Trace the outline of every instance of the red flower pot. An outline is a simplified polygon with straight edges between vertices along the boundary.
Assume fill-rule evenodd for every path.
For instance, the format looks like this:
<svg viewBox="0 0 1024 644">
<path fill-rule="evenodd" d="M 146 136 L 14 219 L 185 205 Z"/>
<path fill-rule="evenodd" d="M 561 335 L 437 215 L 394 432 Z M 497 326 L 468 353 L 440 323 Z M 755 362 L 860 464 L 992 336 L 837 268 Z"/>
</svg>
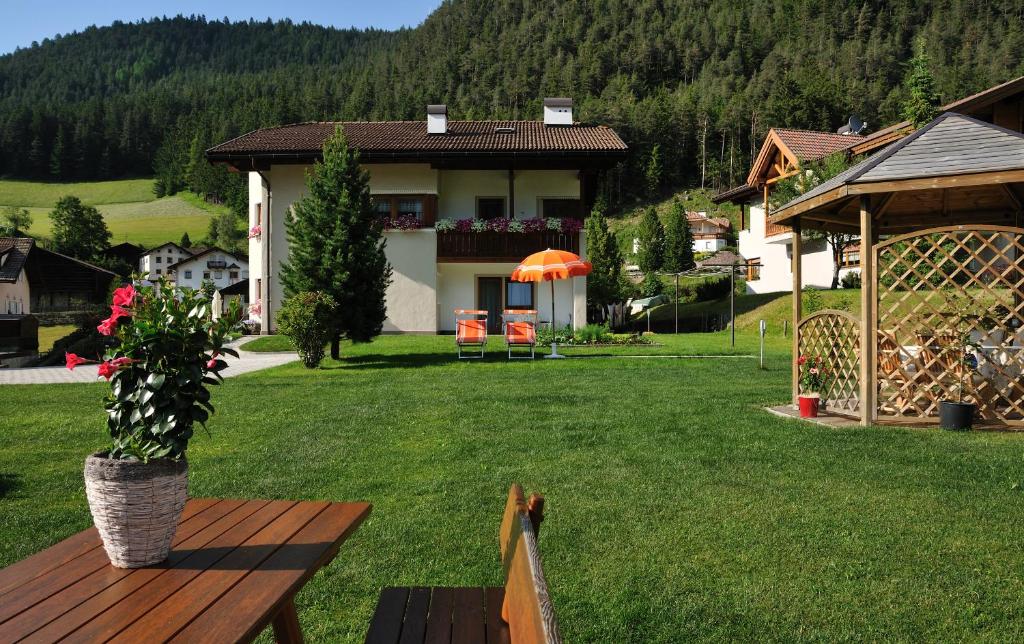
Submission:
<svg viewBox="0 0 1024 644">
<path fill-rule="evenodd" d="M 815 418 L 818 416 L 820 400 L 819 395 L 815 394 L 810 396 L 800 395 L 798 399 L 800 415 L 803 418 Z"/>
</svg>

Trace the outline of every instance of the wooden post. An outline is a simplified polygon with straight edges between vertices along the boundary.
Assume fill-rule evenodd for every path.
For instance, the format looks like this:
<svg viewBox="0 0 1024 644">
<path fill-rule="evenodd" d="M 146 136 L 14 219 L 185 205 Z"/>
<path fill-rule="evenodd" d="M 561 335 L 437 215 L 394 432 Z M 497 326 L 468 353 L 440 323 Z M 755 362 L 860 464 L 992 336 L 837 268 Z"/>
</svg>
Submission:
<svg viewBox="0 0 1024 644">
<path fill-rule="evenodd" d="M 877 306 L 876 292 L 877 284 L 873 254 L 874 233 L 870 199 L 870 195 L 862 195 L 860 201 L 860 248 L 862 292 L 861 297 L 860 370 L 860 394 L 861 426 L 869 426 L 875 421 L 877 406 L 876 397 L 877 359 L 877 351 L 875 347 L 877 339 L 875 310 Z"/>
<path fill-rule="evenodd" d="M 508 208 L 508 219 L 515 219 L 515 197 L 514 193 L 515 189 L 515 175 L 513 167 L 508 169 L 508 193 L 509 197 Z"/>
<path fill-rule="evenodd" d="M 792 225 L 792 253 L 791 260 L 793 283 L 792 313 L 793 321 L 792 352 L 792 403 L 798 406 L 800 372 L 798 363 L 799 353 L 799 324 L 802 317 L 802 269 L 801 224 L 799 218 L 795 218 Z"/>
</svg>

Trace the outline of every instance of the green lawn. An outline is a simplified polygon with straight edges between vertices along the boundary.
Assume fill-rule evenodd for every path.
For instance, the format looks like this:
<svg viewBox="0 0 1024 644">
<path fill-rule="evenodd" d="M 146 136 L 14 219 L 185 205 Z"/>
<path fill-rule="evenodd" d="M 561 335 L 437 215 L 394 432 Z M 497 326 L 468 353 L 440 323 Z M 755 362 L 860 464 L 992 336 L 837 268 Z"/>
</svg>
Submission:
<svg viewBox="0 0 1024 644">
<path fill-rule="evenodd" d="M 63 338 L 73 332 L 78 328 L 74 325 L 58 325 L 56 326 L 41 326 L 38 333 L 39 345 L 38 350 L 40 354 L 48 352 L 52 349 L 55 342 Z"/>
<path fill-rule="evenodd" d="M 343 348 L 344 359 L 310 372 L 295 364 L 230 380 L 213 393 L 218 412 L 190 450 L 192 493 L 197 496 L 369 500 L 374 512 L 329 567 L 315 577 L 296 598 L 309 641 L 362 641 L 380 587 L 389 584 L 499 585 L 496 535 L 508 485 L 515 480 L 548 496 L 540 546 L 558 618 L 567 642 L 617 642 L 709 640 L 1020 640 L 1024 635 L 1024 544 L 1017 533 L 1024 515 L 1024 436 L 883 428 L 829 429 L 769 416 L 759 408 L 788 398 L 789 362 L 784 340 L 772 341 L 767 372 L 747 357 L 688 359 L 619 356 L 586 358 L 508 363 L 496 342 L 486 361 L 455 361 L 451 337 L 388 336 L 370 344 Z M 82 486 L 82 462 L 88 451 L 103 447 L 102 385 L 0 386 L 0 409 L 19 410 L 5 415 L 0 440 L 1 565 L 10 564 L 90 524 Z M 726 335 L 667 337 L 647 352 L 675 354 L 729 353 Z M 744 333 L 736 352 L 755 353 L 756 337 Z"/>
<path fill-rule="evenodd" d="M 150 247 L 168 241 L 178 241 L 186 231 L 195 242 L 206 236 L 211 215 L 223 211 L 225 207 L 208 204 L 195 195 L 184 193 L 158 199 L 154 196 L 152 179 L 132 179 L 100 182 L 55 183 L 0 180 L 0 208 L 11 205 L 27 208 L 33 217 L 33 224 L 29 231 L 32 235 L 46 237 L 50 235 L 51 223 L 48 215 L 59 198 L 68 195 L 78 196 L 86 203 L 98 207 L 112 234 L 112 245 L 127 241 Z"/>
</svg>

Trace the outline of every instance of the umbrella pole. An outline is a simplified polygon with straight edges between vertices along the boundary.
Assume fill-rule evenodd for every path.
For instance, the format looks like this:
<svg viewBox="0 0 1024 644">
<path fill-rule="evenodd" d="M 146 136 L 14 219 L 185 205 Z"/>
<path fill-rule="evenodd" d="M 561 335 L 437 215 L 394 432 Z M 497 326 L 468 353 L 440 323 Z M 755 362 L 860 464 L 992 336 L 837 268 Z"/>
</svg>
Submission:
<svg viewBox="0 0 1024 644">
<path fill-rule="evenodd" d="M 551 323 L 552 335 L 551 354 L 544 356 L 546 358 L 560 359 L 566 357 L 557 353 L 557 343 L 555 340 L 556 325 L 555 318 L 555 306 L 554 279 L 550 280 L 549 279 L 551 292 Z"/>
</svg>

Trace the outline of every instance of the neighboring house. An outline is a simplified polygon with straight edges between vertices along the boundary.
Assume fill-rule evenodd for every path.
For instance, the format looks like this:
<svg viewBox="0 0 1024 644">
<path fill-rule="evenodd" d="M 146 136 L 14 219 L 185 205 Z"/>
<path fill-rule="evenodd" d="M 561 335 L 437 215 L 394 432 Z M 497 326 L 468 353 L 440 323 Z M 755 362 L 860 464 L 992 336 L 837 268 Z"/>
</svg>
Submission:
<svg viewBox="0 0 1024 644">
<path fill-rule="evenodd" d="M 610 127 L 574 124 L 570 99 L 544 99 L 544 121 L 448 121 L 445 105 L 428 106 L 425 120 L 390 122 L 304 123 L 255 131 L 207 150 L 208 159 L 250 174 L 250 228 L 259 226 L 261 232 L 249 240 L 251 309 L 265 333 L 274 330 L 274 317 L 284 297 L 277 271 L 289 254 L 284 222 L 291 206 L 305 191 L 305 177 L 313 162 L 321 157 L 323 142 L 341 125 L 350 145 L 359 150 L 375 206 L 383 218 L 403 222 L 403 230 L 386 230 L 386 253 L 394 274 L 386 294 L 387 314 L 384 332 L 449 332 L 455 329 L 454 309 L 487 309 L 492 333 L 500 331 L 502 309 L 539 309 L 541 319 L 551 319 L 549 286 L 511 282 L 508 278 L 520 259 L 546 248 L 559 248 L 586 255 L 586 241 L 578 226 L 596 196 L 596 173 L 624 160 L 628 148 Z M 585 325 L 586 277 L 555 282 L 556 324 Z M 530 223 L 508 225 L 509 218 Z"/>
<path fill-rule="evenodd" d="M 137 269 L 140 257 L 145 251 L 145 247 L 127 242 L 123 242 L 107 248 L 102 254 L 105 257 L 116 260 L 121 264 L 129 268 L 133 271 Z M 124 275 L 125 278 L 130 275 Z"/>
<path fill-rule="evenodd" d="M 731 223 L 728 218 L 720 217 L 712 218 L 708 217 L 706 212 L 687 212 L 687 218 L 693 237 L 693 251 L 698 252 L 714 252 L 725 248 L 729 243 L 729 236 L 731 229 Z"/>
<path fill-rule="evenodd" d="M 248 280 L 248 261 L 220 248 L 209 247 L 166 267 L 165 272 L 175 283 L 179 287 L 198 289 L 205 283 L 209 283 L 219 290 L 236 283 Z"/>
<path fill-rule="evenodd" d="M 106 304 L 106 296 L 115 274 L 107 270 L 40 247 L 32 238 L 0 238 L 0 314 L 17 314 L 79 311 L 98 304 Z"/>
<path fill-rule="evenodd" d="M 739 236 L 739 252 L 751 263 L 760 265 L 748 269 L 747 290 L 757 293 L 792 290 L 791 253 L 791 228 L 767 222 L 766 212 L 772 187 L 776 183 L 799 172 L 800 165 L 839 152 L 854 156 L 871 153 L 911 133 L 913 127 L 907 122 L 902 122 L 865 136 L 847 134 L 781 129 L 770 130 L 744 185 L 721 193 L 714 198 L 715 203 L 731 202 L 742 206 L 743 224 Z M 1024 131 L 1024 76 L 944 106 L 942 110 L 960 113 L 1019 132 Z M 803 286 L 830 287 L 833 271 L 832 251 L 823 239 L 803 242 L 802 265 Z M 859 248 L 846 248 L 839 277 L 860 270 Z"/>
<path fill-rule="evenodd" d="M 249 304 L 249 279 L 244 279 L 227 286 L 219 289 L 222 298 L 221 313 L 227 313 L 233 300 L 239 300 L 243 315 Z"/>
<path fill-rule="evenodd" d="M 190 249 L 186 249 L 173 242 L 168 242 L 145 251 L 138 256 L 138 270 L 143 279 L 154 281 L 162 277 L 168 277 L 167 268 L 205 249 L 194 247 Z"/>
</svg>

